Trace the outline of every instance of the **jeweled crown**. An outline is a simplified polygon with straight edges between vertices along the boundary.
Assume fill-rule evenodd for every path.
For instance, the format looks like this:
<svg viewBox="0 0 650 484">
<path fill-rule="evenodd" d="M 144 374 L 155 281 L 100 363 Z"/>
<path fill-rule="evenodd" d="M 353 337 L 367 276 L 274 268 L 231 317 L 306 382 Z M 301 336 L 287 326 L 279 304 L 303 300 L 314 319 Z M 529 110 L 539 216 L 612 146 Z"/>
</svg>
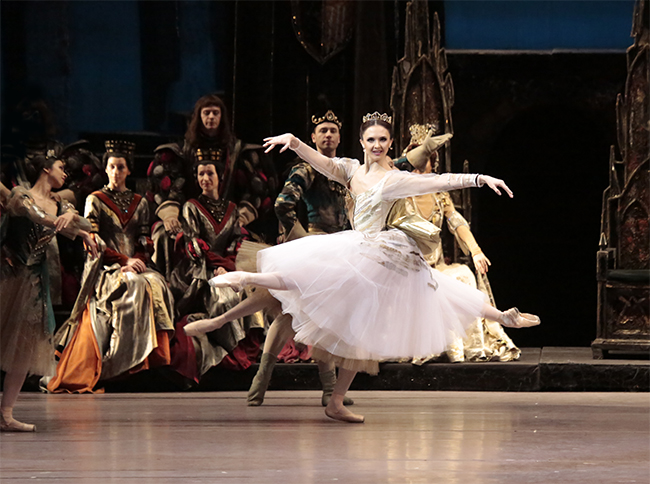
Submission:
<svg viewBox="0 0 650 484">
<path fill-rule="evenodd" d="M 332 110 L 328 110 L 323 117 L 316 117 L 314 114 L 311 119 L 312 123 L 316 126 L 322 123 L 327 122 L 335 123 L 340 130 L 342 127 L 342 123 L 337 117 Z"/>
<path fill-rule="evenodd" d="M 195 155 L 195 164 L 201 164 L 201 162 L 221 162 L 223 157 L 223 149 L 206 148 L 197 148 Z"/>
<path fill-rule="evenodd" d="M 380 113 L 376 111 L 377 112 L 366 114 L 362 119 L 362 123 L 365 123 L 372 120 L 379 120 L 392 124 L 392 116 L 390 116 L 385 113 L 380 114 Z"/>
<path fill-rule="evenodd" d="M 123 154 L 128 156 L 132 156 L 135 151 L 135 143 L 121 140 L 106 140 L 105 145 L 106 153 L 116 153 Z"/>
</svg>

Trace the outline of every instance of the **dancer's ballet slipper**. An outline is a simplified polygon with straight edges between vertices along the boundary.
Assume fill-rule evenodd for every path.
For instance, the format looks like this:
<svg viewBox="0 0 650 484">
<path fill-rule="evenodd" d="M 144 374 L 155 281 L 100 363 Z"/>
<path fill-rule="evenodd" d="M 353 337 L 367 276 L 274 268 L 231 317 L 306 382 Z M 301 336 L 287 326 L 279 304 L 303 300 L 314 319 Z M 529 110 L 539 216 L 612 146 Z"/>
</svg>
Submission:
<svg viewBox="0 0 650 484">
<path fill-rule="evenodd" d="M 539 317 L 532 314 L 526 313 L 520 313 L 517 308 L 511 308 L 503 313 L 503 318 L 502 325 L 508 327 L 517 328 L 521 328 L 535 326 L 540 324 L 541 322 Z"/>
<path fill-rule="evenodd" d="M 198 336 L 215 330 L 220 328 L 228 322 L 223 320 L 223 318 L 217 317 L 218 318 L 199 320 L 185 325 L 183 329 L 188 336 Z"/>
<path fill-rule="evenodd" d="M 247 284 L 246 277 L 246 273 L 241 271 L 235 271 L 220 275 L 213 278 L 208 281 L 209 285 L 213 287 L 228 287 L 232 288 L 236 292 L 240 292 Z"/>
<path fill-rule="evenodd" d="M 363 423 L 365 419 L 364 416 L 352 413 L 351 411 L 344 407 L 340 409 L 338 409 L 333 406 L 328 405 L 325 409 L 325 413 L 329 418 L 340 421 L 350 423 Z"/>
<path fill-rule="evenodd" d="M 13 418 L 7 419 L 4 417 L 0 417 L 0 432 L 35 432 L 36 426 L 32 424 L 28 424 L 18 421 Z"/>
</svg>

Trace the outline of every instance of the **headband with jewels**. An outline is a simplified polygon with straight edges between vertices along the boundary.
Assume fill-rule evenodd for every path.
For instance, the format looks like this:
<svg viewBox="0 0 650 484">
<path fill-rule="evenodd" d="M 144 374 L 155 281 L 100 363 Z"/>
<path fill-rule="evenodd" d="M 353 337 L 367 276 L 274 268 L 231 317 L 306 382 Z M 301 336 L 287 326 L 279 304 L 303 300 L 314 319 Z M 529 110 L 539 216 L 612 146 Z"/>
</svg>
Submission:
<svg viewBox="0 0 650 484">
<path fill-rule="evenodd" d="M 376 111 L 377 112 L 375 112 L 371 114 L 369 113 L 362 117 L 362 123 L 365 123 L 372 120 L 379 120 L 392 124 L 392 116 L 390 116 L 384 113 L 381 114 Z"/>
<path fill-rule="evenodd" d="M 106 154 L 115 153 L 125 155 L 129 157 L 133 157 L 135 150 L 135 143 L 126 141 L 118 140 L 106 140 L 105 143 Z"/>
<path fill-rule="evenodd" d="M 332 110 L 328 110 L 324 116 L 318 118 L 314 115 L 312 116 L 311 121 L 315 127 L 325 122 L 329 122 L 335 124 L 340 130 L 342 127 L 342 123 L 337 117 Z"/>
</svg>

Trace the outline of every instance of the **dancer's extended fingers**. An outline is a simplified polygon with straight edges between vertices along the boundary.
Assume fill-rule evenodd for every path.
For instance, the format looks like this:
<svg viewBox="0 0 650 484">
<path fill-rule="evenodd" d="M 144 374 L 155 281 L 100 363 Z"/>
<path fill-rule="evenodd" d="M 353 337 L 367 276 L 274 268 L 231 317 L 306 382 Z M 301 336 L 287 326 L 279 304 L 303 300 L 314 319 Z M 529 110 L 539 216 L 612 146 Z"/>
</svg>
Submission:
<svg viewBox="0 0 650 484">
<path fill-rule="evenodd" d="M 501 180 L 499 180 L 499 184 L 509 196 L 511 198 L 513 198 L 513 193 L 507 185 Z"/>
</svg>

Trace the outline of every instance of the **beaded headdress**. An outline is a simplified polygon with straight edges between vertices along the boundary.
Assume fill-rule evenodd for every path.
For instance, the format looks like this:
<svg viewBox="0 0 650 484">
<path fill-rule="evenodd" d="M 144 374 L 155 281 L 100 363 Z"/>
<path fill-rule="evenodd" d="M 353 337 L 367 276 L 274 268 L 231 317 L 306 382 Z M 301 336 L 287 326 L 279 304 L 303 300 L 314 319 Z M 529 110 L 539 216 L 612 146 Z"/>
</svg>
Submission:
<svg viewBox="0 0 650 484">
<path fill-rule="evenodd" d="M 379 120 L 392 124 L 392 116 L 390 116 L 384 113 L 381 114 L 376 111 L 377 112 L 365 114 L 362 119 L 362 123 L 365 123 L 372 120 Z"/>
<path fill-rule="evenodd" d="M 135 150 L 135 143 L 121 140 L 106 140 L 105 145 L 106 153 L 116 153 L 125 155 L 129 157 L 133 157 Z"/>
<path fill-rule="evenodd" d="M 324 116 L 318 118 L 314 115 L 312 116 L 311 121 L 315 127 L 316 126 L 325 122 L 329 122 L 335 124 L 340 130 L 342 127 L 342 123 L 337 117 L 332 110 L 328 110 Z"/>
<path fill-rule="evenodd" d="M 224 150 L 220 149 L 210 148 L 198 148 L 195 153 L 195 164 L 202 164 L 209 163 L 222 162 Z"/>
</svg>

